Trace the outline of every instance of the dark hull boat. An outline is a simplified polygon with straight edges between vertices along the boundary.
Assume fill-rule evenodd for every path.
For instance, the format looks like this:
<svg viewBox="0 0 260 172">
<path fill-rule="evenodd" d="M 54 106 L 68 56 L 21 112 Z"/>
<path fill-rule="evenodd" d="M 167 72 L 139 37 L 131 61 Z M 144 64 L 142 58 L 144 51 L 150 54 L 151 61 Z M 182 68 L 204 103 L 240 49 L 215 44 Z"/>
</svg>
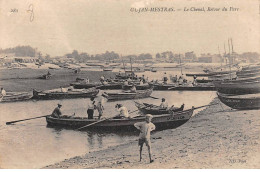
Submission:
<svg viewBox="0 0 260 172">
<path fill-rule="evenodd" d="M 169 84 L 153 84 L 154 88 L 154 90 L 166 90 L 170 91 L 168 90 L 175 91 L 212 91 L 216 90 L 215 86 L 211 85 L 206 85 L 202 86 L 204 85 L 191 86 L 185 85 Z"/>
<path fill-rule="evenodd" d="M 218 97 L 221 102 L 226 105 L 234 109 L 245 110 L 247 110 L 260 109 L 260 94 L 256 94 L 238 95 L 233 96 L 231 95 L 226 95 L 219 93 L 218 92 Z"/>
<path fill-rule="evenodd" d="M 169 129 L 177 128 L 187 122 L 191 117 L 193 113 L 194 109 L 191 109 L 171 114 L 157 115 L 153 117 L 152 121 L 155 125 L 156 126 L 156 130 Z M 133 126 L 137 122 L 141 122 L 145 121 L 145 117 L 143 116 L 139 116 L 137 117 L 132 118 L 114 119 L 108 119 L 86 128 L 85 127 L 86 130 L 95 129 L 95 131 L 103 131 L 112 130 L 119 131 L 123 130 L 134 131 L 137 129 Z M 88 125 L 92 123 L 100 121 L 98 119 L 76 118 L 57 118 L 49 116 L 47 116 L 46 119 L 48 126 L 71 128 L 74 129 Z"/>
<path fill-rule="evenodd" d="M 217 72 L 203 73 L 196 73 L 198 74 L 194 73 L 186 74 L 186 76 L 190 76 L 191 77 L 195 76 L 200 77 L 212 76 L 217 75 L 229 74 L 235 72 L 237 72 L 237 70 L 230 70 L 228 71 L 221 71 Z"/>
<path fill-rule="evenodd" d="M 184 103 L 180 108 L 173 108 L 165 109 L 165 108 L 163 109 L 158 106 L 152 104 L 142 103 L 135 102 L 135 104 L 139 111 L 144 114 L 149 114 L 156 115 L 169 114 L 173 112 L 178 112 L 183 111 L 184 107 Z"/>
<path fill-rule="evenodd" d="M 260 91 L 260 82 L 258 81 L 254 81 L 256 82 L 240 82 L 234 83 L 214 82 L 215 87 L 216 87 L 218 92 L 225 94 L 237 94 L 235 95 L 250 94 L 259 93 Z"/>
<path fill-rule="evenodd" d="M 62 99 L 79 98 L 86 98 L 95 97 L 99 92 L 99 90 L 94 88 L 92 88 L 85 90 L 86 89 L 80 90 L 73 90 L 65 92 L 57 91 L 38 91 L 34 90 L 33 93 L 33 99 L 43 100 L 56 99 Z"/>
<path fill-rule="evenodd" d="M 195 80 L 199 83 L 210 83 L 214 80 L 202 79 L 197 79 Z"/>
<path fill-rule="evenodd" d="M 87 89 L 95 87 L 98 89 L 104 90 L 109 89 L 120 89 L 122 88 L 122 84 L 120 83 L 110 83 L 106 84 L 98 83 L 73 83 L 69 85 L 73 86 L 76 89 Z"/>
<path fill-rule="evenodd" d="M 260 76 L 260 72 L 253 72 L 251 73 L 244 73 L 246 74 L 243 73 L 237 74 L 237 77 L 240 78 L 244 78 L 255 77 Z"/>
<path fill-rule="evenodd" d="M 151 87 L 150 89 L 144 90 L 139 90 L 135 93 L 128 92 L 112 93 L 107 93 L 105 92 L 101 95 L 103 96 L 109 100 L 109 101 L 114 100 L 120 100 L 135 99 L 146 98 L 150 96 L 153 90 Z"/>
<path fill-rule="evenodd" d="M 151 86 L 149 84 L 146 84 L 142 85 L 135 85 L 136 89 L 139 90 L 145 90 L 150 88 Z M 133 86 L 131 85 L 123 85 L 120 87 L 124 90 L 128 90 Z"/>
<path fill-rule="evenodd" d="M 4 96 L 1 96 L 0 94 L 0 102 L 12 102 L 21 101 L 25 101 L 31 99 L 33 95 L 31 94 L 33 93 L 23 92 L 6 92 L 8 93 Z"/>
</svg>

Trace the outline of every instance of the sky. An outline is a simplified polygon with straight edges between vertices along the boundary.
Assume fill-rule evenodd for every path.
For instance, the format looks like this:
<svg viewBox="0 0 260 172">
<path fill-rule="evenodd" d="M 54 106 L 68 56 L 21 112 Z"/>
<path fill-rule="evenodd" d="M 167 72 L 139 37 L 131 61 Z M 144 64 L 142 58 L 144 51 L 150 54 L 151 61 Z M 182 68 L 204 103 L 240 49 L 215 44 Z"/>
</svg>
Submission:
<svg viewBox="0 0 260 172">
<path fill-rule="evenodd" d="M 224 42 L 226 46 L 228 52 L 228 38 L 232 38 L 233 42 L 234 50 L 239 53 L 244 52 L 260 52 L 260 0 L 224 0 L 220 1 L 214 0 L 119 0 L 46 0 L 42 1 L 38 0 L 0 0 L 0 48 L 7 48 L 14 47 L 18 45 L 29 45 L 36 48 L 44 54 L 47 53 L 53 56 L 61 56 L 74 50 L 91 54 L 103 53 L 106 51 L 114 51 L 123 55 L 132 54 L 149 53 L 154 54 L 158 52 L 171 51 L 175 53 L 183 53 L 189 51 L 193 51 L 197 54 L 204 53 L 218 53 L 218 45 L 221 53 L 224 53 Z M 145 8 L 149 8 L 160 7 L 173 8 L 177 11 L 171 12 L 132 12 L 133 9 Z M 222 9 L 226 7 L 228 11 L 184 11 L 184 9 L 192 9 L 192 7 L 196 8 L 209 7 Z M 239 8 L 238 11 L 230 11 L 230 7 Z M 34 19 L 29 21 L 33 11 Z M 11 12 L 12 9 L 18 11 L 16 12 Z"/>
</svg>

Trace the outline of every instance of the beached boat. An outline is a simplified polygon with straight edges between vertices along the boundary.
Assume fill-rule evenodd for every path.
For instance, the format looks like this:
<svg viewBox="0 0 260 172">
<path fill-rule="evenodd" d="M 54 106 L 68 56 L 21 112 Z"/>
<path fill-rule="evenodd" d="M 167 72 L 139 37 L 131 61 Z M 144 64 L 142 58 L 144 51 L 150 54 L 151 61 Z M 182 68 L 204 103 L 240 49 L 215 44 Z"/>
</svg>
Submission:
<svg viewBox="0 0 260 172">
<path fill-rule="evenodd" d="M 146 114 L 158 115 L 165 114 L 170 114 L 168 113 L 183 111 L 184 107 L 184 103 L 181 107 L 177 108 L 178 107 L 165 108 L 161 108 L 158 106 L 152 104 L 144 103 L 140 103 L 135 101 L 135 104 L 137 108 L 138 108 L 141 113 Z"/>
<path fill-rule="evenodd" d="M 195 80 L 199 83 L 210 83 L 214 81 L 212 80 L 206 79 L 202 78 L 204 79 L 197 79 Z"/>
<path fill-rule="evenodd" d="M 53 76 L 51 74 L 48 74 L 40 76 L 36 79 L 43 79 L 47 80 L 51 78 Z"/>
<path fill-rule="evenodd" d="M 79 82 L 76 82 L 69 84 L 74 87 L 76 89 L 86 89 L 99 86 L 103 85 L 100 83 L 89 83 Z"/>
<path fill-rule="evenodd" d="M 260 91 L 260 83 L 259 81 L 249 82 L 219 82 L 215 81 L 213 82 L 218 92 L 226 94 L 237 94 L 235 95 L 250 94 L 259 93 Z"/>
<path fill-rule="evenodd" d="M 260 72 L 254 72 L 250 73 L 241 73 L 237 74 L 237 77 L 240 78 L 246 78 L 260 76 Z"/>
<path fill-rule="evenodd" d="M 150 88 L 151 86 L 147 83 L 146 83 L 142 85 L 141 86 L 139 82 L 139 85 L 137 85 L 135 84 L 136 89 L 139 90 L 145 90 Z M 133 86 L 131 85 L 126 85 L 122 84 L 121 88 L 124 90 L 128 90 Z"/>
<path fill-rule="evenodd" d="M 233 73 L 239 71 L 237 69 L 233 69 L 235 70 L 225 71 L 214 72 L 204 73 L 193 73 L 187 74 L 185 75 L 191 77 L 195 76 L 200 77 L 198 76 L 203 77 L 209 76 L 220 75 Z"/>
<path fill-rule="evenodd" d="M 194 109 L 193 108 L 191 109 L 171 114 L 155 115 L 152 120 L 152 121 L 156 127 L 156 130 L 159 130 L 172 128 L 176 128 L 182 125 L 188 121 L 191 117 L 193 113 Z M 86 130 L 95 129 L 95 131 L 103 131 L 112 130 L 119 131 L 123 130 L 132 131 L 136 131 L 136 129 L 133 125 L 137 122 L 141 122 L 145 121 L 145 117 L 143 116 L 138 116 L 133 118 L 113 119 L 108 119 L 86 128 L 85 127 Z M 97 122 L 100 120 L 96 119 L 91 119 L 76 117 L 62 118 L 57 118 L 49 116 L 47 116 L 46 119 L 48 126 L 53 126 L 57 127 L 59 126 L 69 128 L 77 128 L 85 126 L 95 122 Z"/>
<path fill-rule="evenodd" d="M 32 93 L 24 92 L 7 92 L 5 96 L 0 96 L 0 102 L 10 102 L 23 101 L 31 99 L 33 95 Z"/>
<path fill-rule="evenodd" d="M 186 84 L 182 85 L 176 84 L 172 83 L 174 84 L 151 84 L 154 86 L 154 90 L 166 90 L 170 91 L 168 90 L 175 91 L 187 91 L 185 90 L 190 91 L 212 91 L 216 90 L 215 86 L 211 84 L 205 83 L 207 84 L 201 84 L 194 86 Z"/>
<path fill-rule="evenodd" d="M 151 89 L 143 90 L 137 90 L 137 92 L 135 93 L 127 92 L 113 93 L 109 93 L 105 92 L 101 95 L 103 96 L 109 100 L 120 100 L 133 99 L 137 99 L 146 98 L 150 96 L 153 90 L 153 88 L 149 88 Z"/>
<path fill-rule="evenodd" d="M 234 109 L 247 110 L 260 109 L 260 94 L 255 94 L 237 95 L 227 95 L 219 93 L 217 93 L 219 100 L 226 105 Z"/>
<path fill-rule="evenodd" d="M 257 68 L 255 69 L 242 70 L 235 73 L 238 75 L 243 74 L 241 75 L 245 74 L 250 73 L 255 73 L 260 72 L 260 69 Z"/>
<path fill-rule="evenodd" d="M 50 90 L 46 91 L 39 91 L 33 90 L 33 99 L 43 100 L 54 99 L 62 99 L 79 98 L 86 98 L 95 97 L 99 92 L 99 90 L 95 88 L 83 89 L 71 89 L 63 88 L 66 89 L 66 92 L 62 92 L 61 89 Z"/>
</svg>

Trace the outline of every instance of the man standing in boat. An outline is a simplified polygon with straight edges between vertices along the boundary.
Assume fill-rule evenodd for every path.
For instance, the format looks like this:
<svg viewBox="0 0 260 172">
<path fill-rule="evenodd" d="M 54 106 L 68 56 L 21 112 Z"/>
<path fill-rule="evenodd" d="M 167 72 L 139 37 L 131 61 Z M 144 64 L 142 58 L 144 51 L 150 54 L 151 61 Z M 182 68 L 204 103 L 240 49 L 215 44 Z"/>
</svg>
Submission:
<svg viewBox="0 0 260 172">
<path fill-rule="evenodd" d="M 55 111 L 53 111 L 51 116 L 58 118 L 60 118 L 60 117 L 62 114 L 60 108 L 63 106 L 61 104 L 57 104 L 59 105 L 53 110 Z"/>
<path fill-rule="evenodd" d="M 91 97 L 90 101 L 91 100 L 88 104 L 88 108 L 87 112 L 88 116 L 88 119 L 93 119 L 94 117 L 94 109 L 96 109 L 95 101 L 93 100 L 96 98 L 92 97 Z"/>
<path fill-rule="evenodd" d="M 155 126 L 151 121 L 153 116 L 151 114 L 147 114 L 145 118 L 145 122 L 139 122 L 134 124 L 135 127 L 139 130 L 140 130 L 138 145 L 140 146 L 140 162 L 142 159 L 142 152 L 143 144 L 145 143 L 148 149 L 148 150 L 150 161 L 151 164 L 154 160 L 152 160 L 151 153 L 151 144 L 150 135 L 151 131 L 155 130 Z"/>
<path fill-rule="evenodd" d="M 168 78 L 166 72 L 164 72 L 163 81 L 164 84 L 167 84 Z"/>
<path fill-rule="evenodd" d="M 97 102 L 96 107 L 96 108 L 99 114 L 98 119 L 102 119 L 100 118 L 102 117 L 104 108 L 103 103 L 103 99 L 101 96 Z"/>
</svg>

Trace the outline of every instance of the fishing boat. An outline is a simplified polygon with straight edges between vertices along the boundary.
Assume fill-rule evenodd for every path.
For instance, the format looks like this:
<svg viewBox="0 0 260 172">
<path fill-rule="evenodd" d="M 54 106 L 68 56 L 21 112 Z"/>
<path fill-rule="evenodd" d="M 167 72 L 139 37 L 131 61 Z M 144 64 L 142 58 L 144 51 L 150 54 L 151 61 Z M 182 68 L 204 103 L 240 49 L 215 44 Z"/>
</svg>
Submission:
<svg viewBox="0 0 260 172">
<path fill-rule="evenodd" d="M 61 89 L 50 90 L 44 91 L 39 91 L 33 90 L 33 99 L 43 100 L 56 99 L 62 99 L 79 98 L 86 98 L 95 97 L 99 92 L 99 90 L 95 88 L 83 89 L 71 89 L 63 88 L 66 89 L 66 92 L 61 91 Z"/>
<path fill-rule="evenodd" d="M 157 69 L 155 68 L 151 68 L 151 72 L 157 72 Z"/>
<path fill-rule="evenodd" d="M 243 74 L 241 75 L 245 74 L 250 73 L 255 73 L 260 72 L 260 69 L 257 68 L 255 69 L 242 70 L 235 73 L 238 75 Z"/>
<path fill-rule="evenodd" d="M 195 76 L 200 77 L 204 77 L 218 75 L 228 74 L 233 73 L 239 71 L 237 70 L 232 70 L 228 71 L 221 71 L 217 72 L 203 73 L 190 73 L 185 75 L 191 77 Z"/>
<path fill-rule="evenodd" d="M 246 78 L 260 76 L 260 72 L 254 72 L 250 73 L 241 73 L 237 74 L 237 77 L 240 78 Z"/>
<path fill-rule="evenodd" d="M 33 93 L 23 92 L 7 92 L 5 96 L 1 96 L 0 94 L 0 102 L 12 102 L 21 101 L 25 101 L 31 99 L 33 95 L 31 94 Z"/>
<path fill-rule="evenodd" d="M 219 93 L 217 93 L 219 100 L 224 104 L 232 108 L 232 109 L 247 110 L 260 109 L 260 94 L 255 94 L 237 95 L 227 95 Z"/>
<path fill-rule="evenodd" d="M 194 85 L 182 84 L 184 85 L 176 84 L 166 84 L 160 83 L 158 84 L 152 84 L 154 88 L 154 90 L 166 90 L 170 91 L 168 90 L 175 91 L 212 91 L 216 90 L 215 86 L 211 84 L 205 83 L 207 84 L 200 84 L 193 86 Z"/>
<path fill-rule="evenodd" d="M 147 83 L 140 85 L 140 83 L 136 84 L 135 85 L 136 89 L 139 90 L 145 90 L 150 88 L 151 86 Z M 128 90 L 132 87 L 131 83 L 130 85 L 126 85 L 122 84 L 121 87 L 123 90 Z"/>
<path fill-rule="evenodd" d="M 94 131 L 102 131 L 113 130 L 118 131 L 125 130 L 130 131 L 134 131 L 138 130 L 134 127 L 134 123 L 146 121 L 144 116 L 138 116 L 133 118 L 111 119 L 104 120 L 100 122 L 98 122 L 100 120 L 96 119 L 91 119 L 76 117 L 62 118 L 56 118 L 51 116 L 47 116 L 46 119 L 48 126 L 72 128 L 77 128 L 81 127 L 97 122 L 97 123 L 96 124 L 86 128 L 84 129 L 97 129 Z M 155 115 L 152 120 L 153 124 L 156 126 L 156 130 L 169 129 L 176 128 L 182 125 L 188 121 L 191 117 L 193 113 L 194 109 L 193 108 L 184 111 L 168 114 L 159 115 Z"/>
<path fill-rule="evenodd" d="M 181 107 L 176 108 L 178 107 L 162 108 L 159 107 L 161 106 L 157 106 L 152 104 L 144 103 L 140 103 L 135 101 L 135 104 L 139 111 L 143 114 L 150 114 L 155 115 L 168 114 L 174 112 L 176 112 L 183 111 L 184 107 L 184 103 Z"/>
<path fill-rule="evenodd" d="M 208 79 L 211 80 L 226 80 L 235 79 L 237 77 L 236 72 L 233 72 L 231 73 L 218 75 L 208 76 Z"/>
<path fill-rule="evenodd" d="M 103 85 L 100 83 L 89 83 L 79 82 L 75 82 L 70 84 L 72 86 L 76 89 L 89 89 L 87 88 L 97 87 Z"/>
<path fill-rule="evenodd" d="M 214 81 L 212 80 L 206 79 L 202 78 L 204 79 L 197 79 L 195 80 L 199 83 L 210 83 Z"/>
<path fill-rule="evenodd" d="M 260 77 L 252 77 L 248 78 L 239 78 L 231 80 L 216 81 L 214 82 L 228 83 L 236 83 L 251 82 L 260 81 Z"/>
<path fill-rule="evenodd" d="M 120 100 L 133 99 L 137 99 L 146 98 L 150 96 L 153 90 L 153 88 L 150 88 L 146 90 L 138 90 L 134 93 L 130 92 L 125 92 L 113 93 L 109 93 L 105 92 L 101 95 L 104 97 L 108 99 L 109 101 L 114 100 Z"/>
<path fill-rule="evenodd" d="M 36 79 L 43 79 L 47 80 L 51 78 L 53 76 L 51 74 L 48 74 L 40 76 Z"/>
<path fill-rule="evenodd" d="M 215 86 L 216 87 L 218 92 L 226 94 L 233 94 L 237 95 L 248 94 L 260 93 L 260 83 L 259 81 L 245 82 L 219 82 L 215 81 L 213 82 Z"/>
</svg>

